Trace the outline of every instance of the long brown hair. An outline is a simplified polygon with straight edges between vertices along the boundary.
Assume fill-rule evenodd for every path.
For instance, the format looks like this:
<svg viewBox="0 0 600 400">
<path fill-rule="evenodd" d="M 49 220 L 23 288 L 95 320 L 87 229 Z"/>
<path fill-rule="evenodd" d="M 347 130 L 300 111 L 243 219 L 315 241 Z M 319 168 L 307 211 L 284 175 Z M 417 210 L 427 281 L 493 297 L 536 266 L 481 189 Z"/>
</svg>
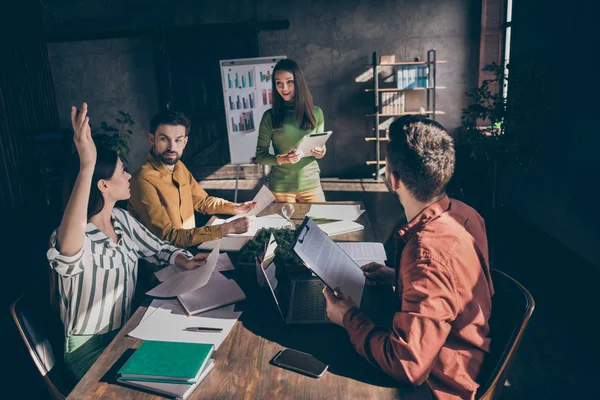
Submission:
<svg viewBox="0 0 600 400">
<path fill-rule="evenodd" d="M 105 203 L 104 198 L 98 187 L 98 182 L 102 179 L 110 179 L 114 174 L 119 156 L 114 150 L 101 146 L 97 146 L 97 158 L 93 174 L 90 191 L 87 214 L 88 221 L 102 210 Z M 79 173 L 79 159 L 75 153 L 68 162 L 67 175 L 63 183 L 63 210 L 66 206 Z M 59 311 L 59 296 L 57 284 L 58 274 L 50 267 L 49 272 L 50 303 L 54 311 Z"/>
<path fill-rule="evenodd" d="M 278 71 L 286 71 L 291 73 L 294 78 L 294 94 L 295 110 L 294 117 L 295 121 L 299 122 L 299 125 L 302 130 L 313 130 L 317 125 L 315 116 L 312 96 L 308 88 L 305 77 L 297 63 L 291 59 L 283 59 L 276 64 L 273 71 L 273 78 Z M 272 79 L 273 102 L 272 113 L 272 123 L 274 128 L 281 128 L 284 117 L 284 110 L 285 102 L 277 90 L 275 79 Z"/>
</svg>

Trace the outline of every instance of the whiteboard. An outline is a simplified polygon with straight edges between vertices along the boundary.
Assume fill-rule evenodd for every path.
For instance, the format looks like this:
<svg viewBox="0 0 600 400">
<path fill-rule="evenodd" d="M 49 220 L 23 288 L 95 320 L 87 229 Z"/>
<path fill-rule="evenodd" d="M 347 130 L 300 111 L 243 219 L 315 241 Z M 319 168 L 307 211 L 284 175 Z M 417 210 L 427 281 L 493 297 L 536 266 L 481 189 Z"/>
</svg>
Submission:
<svg viewBox="0 0 600 400">
<path fill-rule="evenodd" d="M 273 56 L 269 57 L 252 58 L 229 60 L 220 60 L 220 64 L 224 102 L 228 135 L 231 164 L 250 164 L 255 156 L 259 127 L 263 114 L 272 107 L 272 100 L 273 96 L 272 89 L 273 68 L 279 60 L 287 58 L 286 56 Z"/>
</svg>

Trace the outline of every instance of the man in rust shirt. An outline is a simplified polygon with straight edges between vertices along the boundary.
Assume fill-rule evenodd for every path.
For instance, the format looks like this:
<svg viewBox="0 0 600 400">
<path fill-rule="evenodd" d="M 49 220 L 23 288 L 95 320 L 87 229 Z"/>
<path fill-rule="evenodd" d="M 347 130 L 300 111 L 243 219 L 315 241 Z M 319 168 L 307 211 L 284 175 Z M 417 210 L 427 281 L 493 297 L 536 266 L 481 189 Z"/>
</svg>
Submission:
<svg viewBox="0 0 600 400">
<path fill-rule="evenodd" d="M 377 326 L 348 298 L 338 288 L 333 292 L 326 288 L 324 292 L 326 298 L 329 318 L 346 329 L 356 350 L 371 363 L 400 382 L 411 385 L 425 385 L 437 399 L 474 399 L 478 385 L 476 378 L 490 344 L 488 323 L 491 313 L 491 298 L 493 290 L 489 269 L 487 241 L 483 219 L 475 210 L 463 203 L 447 197 L 444 190 L 454 171 L 455 155 L 452 138 L 440 124 L 422 117 L 411 116 L 398 119 L 390 127 L 390 141 L 387 146 L 386 182 L 391 192 L 397 197 L 404 208 L 408 223 L 396 233 L 398 251 L 395 269 L 374 263 L 362 266 L 368 283 L 395 285 L 399 305 L 391 323 L 391 329 Z"/>
<path fill-rule="evenodd" d="M 250 218 L 243 217 L 222 225 L 196 227 L 194 211 L 209 214 L 239 214 L 249 210 L 256 204 L 252 202 L 237 204 L 220 198 L 209 196 L 198 183 L 183 163 L 179 160 L 187 143 L 191 123 L 182 112 L 164 111 L 155 115 L 151 120 L 149 139 L 151 147 L 147 160 L 132 176 L 130 183 L 131 195 L 128 205 L 128 209 L 136 219 L 140 220 L 152 233 L 178 247 L 183 248 L 222 238 L 226 233 L 242 233 L 247 232 Z"/>
</svg>

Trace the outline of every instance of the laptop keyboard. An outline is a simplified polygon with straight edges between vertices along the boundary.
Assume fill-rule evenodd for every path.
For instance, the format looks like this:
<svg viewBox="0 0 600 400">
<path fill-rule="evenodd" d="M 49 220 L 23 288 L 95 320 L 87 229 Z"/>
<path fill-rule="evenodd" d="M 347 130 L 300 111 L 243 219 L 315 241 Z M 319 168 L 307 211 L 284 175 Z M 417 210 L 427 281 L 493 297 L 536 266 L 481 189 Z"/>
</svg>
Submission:
<svg viewBox="0 0 600 400">
<path fill-rule="evenodd" d="M 324 285 L 321 281 L 315 280 L 311 280 L 309 281 L 296 281 L 295 286 L 293 316 L 292 320 L 299 321 L 318 321 L 326 319 L 326 305 L 325 298 L 322 292 Z"/>
</svg>

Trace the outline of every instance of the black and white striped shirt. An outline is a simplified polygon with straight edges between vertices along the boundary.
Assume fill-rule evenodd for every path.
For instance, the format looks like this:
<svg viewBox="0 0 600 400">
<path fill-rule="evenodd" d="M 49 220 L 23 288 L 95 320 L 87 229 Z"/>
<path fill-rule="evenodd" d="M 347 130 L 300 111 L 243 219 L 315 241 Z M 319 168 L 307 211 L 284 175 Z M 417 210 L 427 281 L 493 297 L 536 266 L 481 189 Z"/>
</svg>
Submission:
<svg viewBox="0 0 600 400">
<path fill-rule="evenodd" d="M 136 287 L 138 258 L 142 258 L 154 264 L 165 266 L 173 264 L 177 254 L 182 253 L 191 258 L 190 252 L 175 247 L 164 241 L 159 239 L 134 218 L 129 212 L 115 207 L 112 213 L 115 232 L 119 239 L 116 244 L 91 223 L 87 224 L 83 247 L 76 255 L 68 257 L 60 254 L 57 248 L 57 229 L 51 236 L 47 257 L 51 266 L 58 274 L 58 288 L 60 296 L 60 308 L 66 336 L 74 335 L 106 333 L 122 327 L 131 314 L 132 301 Z"/>
</svg>

